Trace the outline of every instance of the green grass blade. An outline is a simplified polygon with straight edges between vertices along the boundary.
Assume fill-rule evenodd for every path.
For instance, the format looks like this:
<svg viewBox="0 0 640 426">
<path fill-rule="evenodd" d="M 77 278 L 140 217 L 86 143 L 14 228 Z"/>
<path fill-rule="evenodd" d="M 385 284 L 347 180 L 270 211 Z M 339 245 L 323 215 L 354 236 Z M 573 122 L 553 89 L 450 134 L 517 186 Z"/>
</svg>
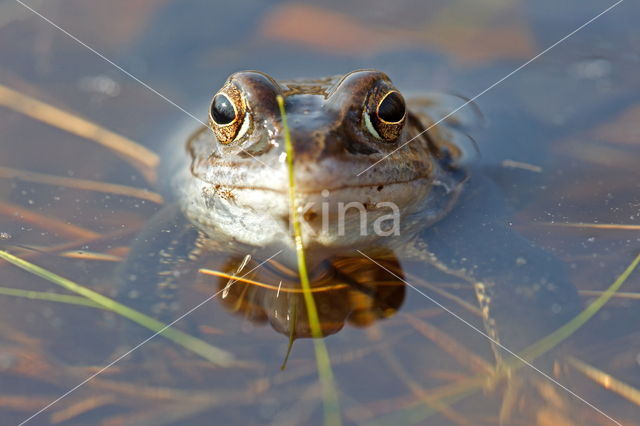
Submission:
<svg viewBox="0 0 640 426">
<path fill-rule="evenodd" d="M 232 354 L 217 348 L 203 341 L 164 324 L 150 317 L 63 277 L 0 249 L 0 258 L 24 270 L 82 296 L 103 308 L 114 312 L 121 316 L 127 318 L 148 329 L 160 334 L 175 343 L 215 364 L 226 367 L 231 365 L 235 362 Z"/>
<path fill-rule="evenodd" d="M 285 371 L 287 363 L 292 350 L 293 345 L 295 338 L 295 330 L 297 326 L 297 321 L 298 315 L 297 308 L 297 304 L 298 298 L 291 298 L 291 303 L 293 304 L 292 311 L 292 321 L 291 329 L 289 335 L 289 341 L 286 353 L 283 361 L 280 368 L 281 371 Z"/>
<path fill-rule="evenodd" d="M 40 300 L 77 305 L 95 308 L 102 308 L 101 306 L 83 297 L 63 294 L 33 291 L 4 287 L 0 287 L 0 295 L 23 298 L 34 300 Z"/>
<path fill-rule="evenodd" d="M 532 361 L 550 350 L 573 334 L 600 310 L 616 293 L 638 266 L 640 262 L 640 254 L 638 254 L 617 279 L 593 302 L 578 315 L 561 327 L 531 345 L 519 355 L 528 361 Z M 373 426 L 393 424 L 411 424 L 422 423 L 429 417 L 437 412 L 432 406 L 413 406 L 365 423 L 368 426 Z M 486 385 L 487 376 L 483 374 L 474 376 L 460 384 L 454 384 L 450 387 L 448 392 L 441 392 L 441 397 L 434 401 L 434 403 L 445 403 L 450 405 L 476 392 Z M 516 359 L 512 359 L 506 365 L 516 370 L 525 366 L 522 362 Z M 496 379 L 506 376 L 508 369 L 503 369 L 497 372 Z"/>
<path fill-rule="evenodd" d="M 277 99 L 282 119 L 287 159 L 289 182 L 290 207 L 291 217 L 293 223 L 298 269 L 312 335 L 319 377 L 322 388 L 325 424 L 330 425 L 341 425 L 341 420 L 339 404 L 329 356 L 324 340 L 316 305 L 312 294 L 306 265 L 301 226 L 298 215 L 294 167 L 294 152 L 287 120 L 283 97 L 278 94 Z"/>
<path fill-rule="evenodd" d="M 595 300 L 590 305 L 574 318 L 558 329 L 526 348 L 521 354 L 522 358 L 530 361 L 535 359 L 547 352 L 573 334 L 598 312 L 616 293 L 636 268 L 640 262 L 640 254 L 638 254 L 621 275 Z"/>
</svg>

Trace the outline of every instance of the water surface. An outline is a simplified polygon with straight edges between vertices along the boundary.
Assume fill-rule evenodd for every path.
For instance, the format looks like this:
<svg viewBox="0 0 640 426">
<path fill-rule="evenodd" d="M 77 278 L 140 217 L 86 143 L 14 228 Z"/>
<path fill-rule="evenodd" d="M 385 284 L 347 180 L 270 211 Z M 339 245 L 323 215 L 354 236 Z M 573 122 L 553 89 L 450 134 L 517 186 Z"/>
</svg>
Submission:
<svg viewBox="0 0 640 426">
<path fill-rule="evenodd" d="M 381 68 L 405 94 L 446 93 L 472 98 L 613 4 L 602 1 L 453 1 L 349 2 L 269 2 L 249 0 L 221 4 L 203 1 L 80 2 L 60 0 L 28 4 L 202 121 L 206 119 L 206 104 L 230 72 L 256 68 L 278 78 L 326 76 L 363 68 Z M 640 41 L 638 5 L 625 1 L 474 101 L 483 116 L 468 130 L 481 152 L 474 164 L 497 185 L 485 208 L 507 204 L 512 227 L 551 252 L 565 267 L 586 305 L 611 283 L 639 253 L 640 241 L 640 130 Z M 181 328 L 247 362 L 241 366 L 219 368 L 161 338 L 140 348 L 136 356 L 118 363 L 32 420 L 32 424 L 195 424 L 226 423 L 275 424 L 322 423 L 322 407 L 312 342 L 308 338 L 296 341 L 286 371 L 279 371 L 289 340 L 265 322 L 264 312 L 254 306 L 233 315 L 229 299 L 210 301 L 181 324 Z M 0 157 L 0 247 L 104 294 L 115 296 L 114 271 L 133 237 L 162 205 L 155 200 L 73 188 L 57 183 L 34 183 L 14 170 L 163 191 L 167 178 L 161 171 L 155 180 L 111 150 L 69 131 L 68 119 L 46 124 L 19 111 L 15 99 L 2 102 Z M 469 394 L 450 407 L 431 415 L 424 411 L 434 395 L 477 374 L 496 362 L 489 342 L 416 291 L 397 283 L 378 288 L 373 309 L 352 314 L 345 301 L 354 296 L 339 292 L 327 303 L 336 316 L 326 321 L 332 335 L 325 340 L 333 365 L 343 421 L 349 424 L 373 421 L 442 424 L 497 424 L 516 381 Z M 160 153 L 163 163 L 170 148 L 185 142 L 179 136 L 198 122 L 20 5 L 5 0 L 0 25 L 0 85 L 75 114 Z M 92 308 L 0 295 L 0 416 L 3 424 L 18 424 L 107 364 L 119 346 L 133 344 L 123 337 L 123 320 Z M 540 367 L 589 402 L 624 424 L 635 424 L 640 416 L 638 404 L 586 378 L 566 360 L 573 356 L 638 389 L 640 383 L 637 295 L 614 298 L 556 353 Z M 521 413 L 522 424 L 609 424 L 608 419 L 526 367 L 521 372 L 528 408 Z M 460 282 L 420 264 L 392 258 L 386 266 L 400 265 L 403 278 L 481 328 L 481 318 L 440 290 L 455 294 L 477 308 L 473 293 Z M 65 293 L 62 289 L 3 263 L 1 287 Z M 181 296 L 183 307 L 194 306 L 227 281 L 203 276 Z M 637 272 L 621 287 L 623 292 L 638 292 L 640 285 Z M 233 269 L 240 259 L 217 259 L 218 269 Z M 111 256 L 78 260 L 77 250 Z M 268 270 L 253 277 L 268 282 Z M 378 271 L 380 281 L 394 281 Z M 596 228 L 594 224 L 626 225 Z"/>
</svg>

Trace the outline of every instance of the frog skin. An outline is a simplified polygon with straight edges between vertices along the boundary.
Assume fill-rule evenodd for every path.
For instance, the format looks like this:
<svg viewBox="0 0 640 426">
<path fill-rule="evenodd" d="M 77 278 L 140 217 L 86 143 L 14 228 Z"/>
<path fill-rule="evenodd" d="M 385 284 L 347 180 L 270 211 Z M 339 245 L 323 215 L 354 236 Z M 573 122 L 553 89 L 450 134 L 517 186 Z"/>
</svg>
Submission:
<svg viewBox="0 0 640 426">
<path fill-rule="evenodd" d="M 283 258 L 294 251 L 291 237 L 288 168 L 285 160 L 282 122 L 276 100 L 277 95 L 283 96 L 295 155 L 295 179 L 298 206 L 310 206 L 304 210 L 303 240 L 312 260 L 327 254 L 379 245 L 398 247 L 420 228 L 432 224 L 446 213 L 457 195 L 465 176 L 461 169 L 455 174 L 452 155 L 456 148 L 435 132 L 419 134 L 427 123 L 405 109 L 404 100 L 385 74 L 377 71 L 365 70 L 327 79 L 276 82 L 267 75 L 255 72 L 242 72 L 232 75 L 214 99 L 213 110 L 217 99 L 223 97 L 234 104 L 232 123 L 219 126 L 210 114 L 212 132 L 204 127 L 187 143 L 192 165 L 176 179 L 175 188 L 185 216 L 201 230 L 218 242 L 228 238 L 227 247 L 236 245 L 246 252 L 254 247 L 284 248 Z M 384 241 L 371 228 L 376 219 L 391 212 L 387 208 L 375 208 L 381 201 L 398 206 L 401 219 L 399 232 Z M 338 228 L 337 209 L 340 202 L 361 204 L 367 211 L 368 232 L 361 232 L 355 222 L 360 218 L 357 209 L 346 212 L 343 236 Z M 375 162 L 415 136 L 419 138 L 394 154 L 392 161 Z M 379 107 L 388 109 L 390 122 L 380 119 L 376 112 Z M 327 212 L 328 226 L 321 226 Z M 288 263 L 296 262 L 291 256 Z"/>
<path fill-rule="evenodd" d="M 423 108 L 406 101 L 384 73 L 374 70 L 358 70 L 343 76 L 312 80 L 277 81 L 258 71 L 235 72 L 214 96 L 209 113 L 210 126 L 198 129 L 187 142 L 186 156 L 178 164 L 172 184 L 174 198 L 147 226 L 135 242 L 119 274 L 123 282 L 120 293 L 124 302 L 162 318 L 175 309 L 176 292 L 190 282 L 202 258 L 212 253 L 228 253 L 265 259 L 279 252 L 277 260 L 295 269 L 295 248 L 290 225 L 289 183 L 284 140 L 284 130 L 276 96 L 283 97 L 295 157 L 294 168 L 298 206 L 311 206 L 303 210 L 303 240 L 311 272 L 330 256 L 359 256 L 356 249 L 374 258 L 379 252 L 395 251 L 399 258 L 425 261 L 462 272 L 481 285 L 491 324 L 505 324 L 505 330 L 490 331 L 517 351 L 570 318 L 579 307 L 576 292 L 567 279 L 560 262 L 513 231 L 508 224 L 509 214 L 493 184 L 470 164 L 451 133 L 428 116 Z M 397 209 L 399 229 L 392 233 L 372 232 L 375 221 L 390 212 L 379 203 L 392 203 Z M 365 233 L 359 228 L 360 212 L 357 208 L 345 213 L 343 233 L 336 217 L 339 205 L 354 202 L 365 208 L 368 226 Z"/>
</svg>

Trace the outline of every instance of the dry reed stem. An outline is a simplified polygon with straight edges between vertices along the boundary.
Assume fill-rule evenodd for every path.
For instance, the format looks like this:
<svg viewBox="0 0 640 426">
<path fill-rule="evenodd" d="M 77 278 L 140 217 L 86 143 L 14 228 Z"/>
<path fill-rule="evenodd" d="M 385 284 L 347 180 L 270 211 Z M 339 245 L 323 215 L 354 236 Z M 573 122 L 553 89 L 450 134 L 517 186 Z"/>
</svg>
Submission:
<svg viewBox="0 0 640 426">
<path fill-rule="evenodd" d="M 140 171 L 150 183 L 154 183 L 156 179 L 156 166 L 160 163 L 158 155 L 130 139 L 108 130 L 98 125 L 76 115 L 16 91 L 0 83 L 0 105 L 1 105 L 39 121 L 97 143 L 112 150 Z"/>
</svg>

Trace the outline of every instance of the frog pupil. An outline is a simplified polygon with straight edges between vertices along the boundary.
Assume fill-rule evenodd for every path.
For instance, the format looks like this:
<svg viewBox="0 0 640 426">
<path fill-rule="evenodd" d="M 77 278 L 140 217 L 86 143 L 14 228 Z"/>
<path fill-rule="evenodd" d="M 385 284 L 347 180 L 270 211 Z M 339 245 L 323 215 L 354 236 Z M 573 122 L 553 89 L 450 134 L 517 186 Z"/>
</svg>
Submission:
<svg viewBox="0 0 640 426">
<path fill-rule="evenodd" d="M 221 125 L 225 125 L 231 123 L 236 117 L 236 112 L 234 107 L 232 103 L 226 95 L 222 94 L 218 94 L 214 97 L 211 109 L 211 114 L 213 119 L 217 124 Z"/>
<path fill-rule="evenodd" d="M 390 92 L 383 100 L 378 107 L 377 113 L 379 118 L 387 122 L 392 123 L 399 122 L 405 116 L 405 105 L 402 97 L 396 92 Z"/>
</svg>

